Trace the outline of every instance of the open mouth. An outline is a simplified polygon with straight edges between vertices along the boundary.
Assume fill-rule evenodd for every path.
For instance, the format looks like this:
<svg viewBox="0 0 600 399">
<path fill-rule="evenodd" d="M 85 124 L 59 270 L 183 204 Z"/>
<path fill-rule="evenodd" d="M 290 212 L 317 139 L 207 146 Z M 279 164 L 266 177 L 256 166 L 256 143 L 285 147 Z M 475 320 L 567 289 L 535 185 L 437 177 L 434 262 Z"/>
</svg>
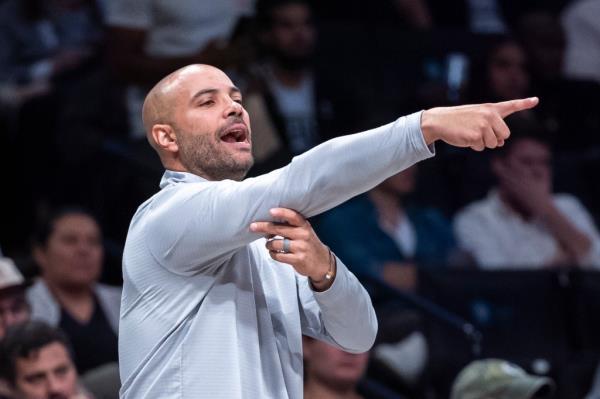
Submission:
<svg viewBox="0 0 600 399">
<path fill-rule="evenodd" d="M 221 136 L 221 140 L 227 143 L 249 143 L 248 138 L 248 130 L 245 124 L 241 123 L 236 123 L 226 128 Z"/>
</svg>

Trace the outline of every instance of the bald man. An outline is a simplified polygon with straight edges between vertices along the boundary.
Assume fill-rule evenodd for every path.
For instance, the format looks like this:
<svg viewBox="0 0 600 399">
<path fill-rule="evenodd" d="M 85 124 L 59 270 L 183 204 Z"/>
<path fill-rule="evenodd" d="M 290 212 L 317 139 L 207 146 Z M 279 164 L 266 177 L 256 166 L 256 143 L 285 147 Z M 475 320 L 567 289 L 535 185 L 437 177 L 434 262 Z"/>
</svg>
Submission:
<svg viewBox="0 0 600 399">
<path fill-rule="evenodd" d="M 436 108 L 404 117 L 377 129 L 331 140 L 294 159 L 288 166 L 257 178 L 243 179 L 252 162 L 250 119 L 242 104 L 242 94 L 222 71 L 206 65 L 190 65 L 167 76 L 152 89 L 145 100 L 143 118 L 149 142 L 156 149 L 166 169 L 159 192 L 139 207 L 131 222 L 124 253 L 124 285 L 121 312 L 119 348 L 123 398 L 302 398 L 302 333 L 352 353 L 365 352 L 373 345 L 378 324 L 368 295 L 344 264 L 321 243 L 303 216 L 312 217 L 378 185 L 382 181 L 421 160 L 433 156 L 432 144 L 437 140 L 478 150 L 500 146 L 510 134 L 502 118 L 510 113 L 535 106 L 537 99 L 451 108 Z"/>
</svg>

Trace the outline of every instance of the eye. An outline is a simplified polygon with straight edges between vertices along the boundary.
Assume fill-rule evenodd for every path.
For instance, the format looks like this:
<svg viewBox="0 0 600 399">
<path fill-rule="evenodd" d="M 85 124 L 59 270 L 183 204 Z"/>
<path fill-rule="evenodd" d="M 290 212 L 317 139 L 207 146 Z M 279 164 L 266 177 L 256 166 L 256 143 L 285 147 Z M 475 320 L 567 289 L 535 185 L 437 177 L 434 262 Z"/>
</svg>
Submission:
<svg viewBox="0 0 600 399">
<path fill-rule="evenodd" d="M 243 102 L 241 98 L 237 99 L 234 99 L 234 102 L 239 103 L 237 104 L 243 105 Z"/>
<path fill-rule="evenodd" d="M 213 105 L 215 102 L 214 100 L 210 99 L 208 100 L 200 101 L 199 106 L 204 107 Z"/>
<path fill-rule="evenodd" d="M 55 370 L 56 375 L 61 376 L 65 376 L 69 371 L 69 367 L 67 366 L 61 366 Z"/>
</svg>

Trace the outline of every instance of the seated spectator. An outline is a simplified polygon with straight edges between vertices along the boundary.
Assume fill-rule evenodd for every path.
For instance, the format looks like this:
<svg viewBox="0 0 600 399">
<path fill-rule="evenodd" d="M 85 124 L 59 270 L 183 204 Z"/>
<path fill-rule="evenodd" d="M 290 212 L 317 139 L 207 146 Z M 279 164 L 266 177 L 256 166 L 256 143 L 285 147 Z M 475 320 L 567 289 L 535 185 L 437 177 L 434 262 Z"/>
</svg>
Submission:
<svg viewBox="0 0 600 399">
<path fill-rule="evenodd" d="M 470 69 L 470 74 L 465 93 L 465 102 L 486 102 L 503 101 L 515 98 L 524 98 L 529 94 L 531 79 L 528 67 L 528 57 L 522 45 L 516 40 L 508 36 L 499 35 L 492 37 L 487 51 L 474 59 Z"/>
<path fill-rule="evenodd" d="M 357 354 L 347 353 L 326 343 L 304 336 L 303 343 L 303 353 L 305 361 L 305 399 L 350 398 L 361 398 L 356 389 L 359 381 L 365 373 L 369 356 L 368 352 Z"/>
<path fill-rule="evenodd" d="M 50 82 L 83 66 L 95 53 L 102 37 L 100 13 L 94 0 L 51 1 L 33 0 L 8 0 L 0 6 L 0 81 L 5 95 L 0 98 L 0 102 L 11 105 L 17 105 L 31 98 L 48 93 L 51 89 Z"/>
<path fill-rule="evenodd" d="M 0 340 L 4 335 L 5 331 L 10 327 L 27 321 L 30 317 L 30 308 L 25 298 L 26 283 L 24 278 L 17 268 L 12 260 L 8 258 L 0 258 Z"/>
<path fill-rule="evenodd" d="M 107 49 L 111 64 L 118 74 L 128 86 L 126 97 L 129 119 L 130 138 L 143 140 L 145 145 L 145 131 L 140 118 L 143 100 L 148 90 L 165 75 L 188 64 L 205 63 L 224 68 L 236 63 L 235 58 L 242 55 L 244 48 L 229 51 L 236 25 L 241 18 L 252 13 L 254 0 L 243 1 L 231 0 L 212 1 L 208 0 L 201 1 L 139 0 L 107 0 L 107 23 L 109 27 Z"/>
<path fill-rule="evenodd" d="M 600 235 L 589 213 L 577 199 L 569 194 L 552 194 L 551 148 L 544 139 L 546 135 L 544 129 L 533 120 L 521 117 L 509 120 L 512 136 L 500 151 L 494 152 L 491 162 L 491 169 L 498 182 L 486 198 L 471 204 L 457 214 L 455 221 L 455 232 L 461 247 L 471 253 L 480 267 L 486 269 L 511 268 L 540 268 L 553 266 L 572 265 L 600 267 Z"/>
<path fill-rule="evenodd" d="M 353 96 L 334 82 L 316 71 L 314 59 L 317 35 L 311 7 L 307 0 L 259 0 L 257 4 L 257 17 L 259 28 L 259 37 L 265 56 L 246 72 L 249 87 L 244 101 L 247 110 L 253 117 L 253 148 L 256 162 L 251 174 L 260 174 L 285 165 L 296 155 L 300 154 L 327 139 L 342 133 L 347 133 L 355 129 L 358 112 L 352 101 Z"/>
<path fill-rule="evenodd" d="M 117 337 L 121 289 L 98 283 L 102 267 L 104 253 L 100 228 L 94 218 L 83 210 L 74 208 L 67 208 L 57 212 L 46 219 L 40 226 L 34 239 L 34 257 L 41 270 L 41 276 L 26 293 L 32 309 L 32 319 L 43 320 L 52 326 L 59 327 L 68 335 L 74 350 L 74 360 L 78 369 L 82 373 L 105 363 L 117 361 Z"/>
<path fill-rule="evenodd" d="M 69 121 L 63 121 L 68 109 L 90 109 L 87 99 L 94 96 L 78 96 L 78 88 L 98 67 L 99 50 L 103 36 L 101 26 L 101 15 L 95 0 L 5 0 L 0 6 L 0 123 L 3 127 L 0 137 L 6 147 L 13 149 L 4 155 L 6 165 L 13 165 L 26 158 L 30 161 L 20 166 L 21 174 L 38 176 L 35 181 L 8 175 L 6 182 L 18 196 L 8 196 L 0 210 L 0 218 L 12 227 L 11 234 L 3 238 L 3 245 L 13 253 L 25 254 L 28 249 L 25 244 L 34 224 L 33 216 L 38 202 L 61 190 L 56 190 L 57 168 L 64 154 L 60 149 L 65 145 L 70 148 L 70 142 L 60 142 L 59 137 L 65 125 L 70 126 Z M 79 137 L 85 137 L 85 132 L 78 130 Z"/>
<path fill-rule="evenodd" d="M 548 378 L 528 374 L 521 368 L 504 360 L 494 359 L 487 359 L 474 361 L 465 367 L 458 375 L 452 387 L 451 399 L 522 399 L 551 398 L 555 389 L 554 382 Z"/>
<path fill-rule="evenodd" d="M 389 178 L 367 193 L 357 197 L 320 216 L 315 223 L 315 228 L 323 242 L 331 247 L 345 263 L 370 289 L 380 322 L 377 345 L 374 350 L 374 358 L 390 371 L 405 385 L 418 389 L 427 366 L 428 344 L 423 333 L 424 325 L 421 315 L 380 288 L 372 279 L 382 280 L 395 288 L 408 291 L 416 290 L 417 283 L 417 267 L 444 267 L 454 256 L 455 245 L 451 225 L 438 210 L 411 203 L 408 196 L 415 191 L 417 167 L 412 167 Z"/>
<path fill-rule="evenodd" d="M 319 218 L 315 226 L 322 240 L 334 250 L 358 276 L 376 276 L 384 279 L 388 283 L 400 289 L 413 289 L 415 285 L 415 267 L 434 267 L 447 264 L 455 247 L 451 226 L 441 213 L 435 209 L 419 206 L 410 202 L 407 197 L 415 190 L 417 167 L 414 166 L 389 178 L 369 192 L 357 197 L 326 213 Z"/>
<path fill-rule="evenodd" d="M 30 308 L 25 298 L 26 283 L 24 278 L 10 258 L 0 258 L 0 343 L 9 328 L 16 325 L 21 324 L 29 320 L 30 316 Z M 0 378 L 0 398 L 10 397 L 10 390 L 6 382 Z"/>
<path fill-rule="evenodd" d="M 9 398 L 18 399 L 48 399 L 59 398 L 82 399 L 92 399 L 78 384 L 78 374 L 70 355 L 68 341 L 62 332 L 40 321 L 30 321 L 18 326 L 12 327 L 0 345 L 0 377 L 8 382 L 10 393 Z"/>
<path fill-rule="evenodd" d="M 384 386 L 372 381 L 365 381 L 364 378 L 369 358 L 369 352 L 357 354 L 349 353 L 318 340 L 305 336 L 303 336 L 303 352 L 305 363 L 305 374 L 304 399 L 353 399 L 383 397 L 390 399 L 401 399 L 399 396 Z"/>
</svg>

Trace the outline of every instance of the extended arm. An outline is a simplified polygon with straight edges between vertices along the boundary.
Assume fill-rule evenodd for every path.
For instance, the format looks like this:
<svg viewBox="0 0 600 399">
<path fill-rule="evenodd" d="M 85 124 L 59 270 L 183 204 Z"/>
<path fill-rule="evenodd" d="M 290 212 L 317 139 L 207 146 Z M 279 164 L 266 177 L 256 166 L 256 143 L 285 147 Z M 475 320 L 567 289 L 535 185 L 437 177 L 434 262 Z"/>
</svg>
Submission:
<svg viewBox="0 0 600 399">
<path fill-rule="evenodd" d="M 426 145 L 440 139 L 457 146 L 471 146 L 477 149 L 495 146 L 508 137 L 508 131 L 497 127 L 502 120 L 498 110 L 495 115 L 490 105 L 435 109 L 400 118 L 393 123 L 365 132 L 333 139 L 295 158 L 288 166 L 265 175 L 240 182 L 226 181 L 187 184 L 173 195 L 170 187 L 159 194 L 153 206 L 148 224 L 156 234 L 150 234 L 148 245 L 157 259 L 166 266 L 175 267 L 177 271 L 192 273 L 208 266 L 221 262 L 238 248 L 258 238 L 258 234 L 249 232 L 250 223 L 257 220 L 273 220 L 268 211 L 275 207 L 291 208 L 308 217 L 314 216 L 374 187 L 390 176 L 433 154 Z M 536 101 L 518 100 L 509 104 L 497 103 L 503 107 L 509 107 L 514 111 L 535 105 Z M 176 252 L 176 262 L 169 262 Z"/>
</svg>

